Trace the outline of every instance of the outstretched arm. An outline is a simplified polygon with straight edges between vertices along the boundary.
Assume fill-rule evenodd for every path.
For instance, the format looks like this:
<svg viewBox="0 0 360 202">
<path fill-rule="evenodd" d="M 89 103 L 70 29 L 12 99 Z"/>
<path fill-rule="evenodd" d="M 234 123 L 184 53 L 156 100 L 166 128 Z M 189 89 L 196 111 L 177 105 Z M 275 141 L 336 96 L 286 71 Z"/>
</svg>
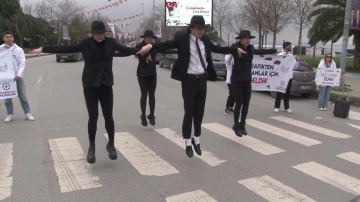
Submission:
<svg viewBox="0 0 360 202">
<path fill-rule="evenodd" d="M 43 52 L 44 53 L 74 53 L 81 52 L 81 42 L 80 44 L 70 45 L 54 45 L 41 47 L 37 49 L 30 51 L 30 54 L 36 54 L 36 55 Z"/>
<path fill-rule="evenodd" d="M 133 55 L 133 54 L 121 52 L 115 52 L 114 55 L 114 57 L 127 57 Z"/>
<path fill-rule="evenodd" d="M 277 49 L 254 49 L 254 54 L 257 55 L 261 55 L 274 54 L 278 52 Z"/>
<path fill-rule="evenodd" d="M 138 48 L 130 48 L 126 46 L 122 45 L 118 43 L 114 40 L 115 46 L 115 50 L 119 52 L 126 53 L 132 55 L 136 55 L 137 53 L 140 49 Z"/>
</svg>

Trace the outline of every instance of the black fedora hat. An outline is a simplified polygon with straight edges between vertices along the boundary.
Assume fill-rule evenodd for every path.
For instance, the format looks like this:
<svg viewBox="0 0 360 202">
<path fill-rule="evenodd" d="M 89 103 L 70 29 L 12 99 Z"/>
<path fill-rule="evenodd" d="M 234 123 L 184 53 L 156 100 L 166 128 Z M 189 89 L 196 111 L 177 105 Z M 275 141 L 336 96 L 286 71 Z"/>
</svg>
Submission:
<svg viewBox="0 0 360 202">
<path fill-rule="evenodd" d="M 98 20 L 92 22 L 91 30 L 88 32 L 95 33 L 100 33 L 111 32 L 110 30 L 106 30 L 106 27 L 104 22 L 102 21 L 96 21 Z"/>
<path fill-rule="evenodd" d="M 256 38 L 254 37 L 256 36 L 252 36 L 250 31 L 248 30 L 242 30 L 235 39 L 239 39 L 243 37 L 250 37 L 250 39 Z"/>
<path fill-rule="evenodd" d="M 205 24 L 205 20 L 203 16 L 201 15 L 194 15 L 191 19 L 190 24 L 186 24 L 189 26 L 199 27 L 203 28 L 209 26 L 209 24 Z"/>
<path fill-rule="evenodd" d="M 142 38 L 147 37 L 153 37 L 155 39 L 159 38 L 158 37 L 154 35 L 153 31 L 149 30 L 145 30 L 143 35 L 139 36 Z"/>
</svg>

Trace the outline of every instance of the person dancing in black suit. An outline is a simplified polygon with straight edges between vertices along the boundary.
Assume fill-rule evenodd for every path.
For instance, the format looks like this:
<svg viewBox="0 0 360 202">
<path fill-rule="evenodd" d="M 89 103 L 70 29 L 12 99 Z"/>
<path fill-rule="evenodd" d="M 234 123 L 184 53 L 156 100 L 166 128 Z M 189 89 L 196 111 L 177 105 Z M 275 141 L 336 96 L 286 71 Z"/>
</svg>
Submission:
<svg viewBox="0 0 360 202">
<path fill-rule="evenodd" d="M 207 80 L 216 81 L 216 74 L 212 63 L 211 52 L 237 55 L 245 52 L 239 48 L 223 47 L 214 45 L 206 35 L 204 35 L 205 21 L 202 15 L 196 15 L 191 18 L 191 21 L 188 27 L 188 32 L 181 33 L 177 33 L 172 40 L 147 46 L 143 47 L 140 53 L 145 53 L 152 48 L 160 52 L 169 49 L 178 49 L 178 58 L 171 72 L 171 78 L 181 81 L 182 90 L 182 94 L 184 102 L 184 108 L 185 112 L 182 127 L 182 132 L 186 147 L 185 149 L 186 153 L 189 158 L 193 157 L 193 151 L 192 146 L 194 147 L 195 151 L 198 155 L 202 154 L 200 146 L 201 125 L 203 118 L 205 106 L 207 90 Z M 192 121 L 194 124 L 194 137 L 191 139 L 192 127 Z"/>
<path fill-rule="evenodd" d="M 126 47 L 118 44 L 114 38 L 105 37 L 106 30 L 104 22 L 100 21 L 93 21 L 91 29 L 92 37 L 84 39 L 78 44 L 72 45 L 58 45 L 42 47 L 31 51 L 32 54 L 38 54 L 42 52 L 47 53 L 72 53 L 81 52 L 85 63 L 82 78 L 83 90 L 88 113 L 89 117 L 88 122 L 88 133 L 90 145 L 87 156 L 87 163 L 95 163 L 96 159 L 95 154 L 95 140 L 97 128 L 98 112 L 98 104 L 100 103 L 105 121 L 105 127 L 108 134 L 109 141 L 106 147 L 111 160 L 117 160 L 117 153 L 114 144 L 114 136 L 115 130 L 113 116 L 113 91 L 112 87 L 114 83 L 112 67 L 113 63 L 113 58 L 115 51 L 130 53 L 135 55 L 139 49 Z"/>
<path fill-rule="evenodd" d="M 264 49 L 260 50 L 254 49 L 254 46 L 250 44 L 250 39 L 256 38 L 251 35 L 250 31 L 246 30 L 242 30 L 239 34 L 235 39 L 239 39 L 238 43 L 234 43 L 231 47 L 236 47 L 240 48 L 248 53 L 242 54 L 241 57 L 235 54 L 231 78 L 231 86 L 233 95 L 235 99 L 234 120 L 233 130 L 237 136 L 242 137 L 242 135 L 247 135 L 247 132 L 245 128 L 246 119 L 248 112 L 251 97 L 252 89 L 252 62 L 254 54 L 261 55 L 277 53 L 277 49 Z M 240 113 L 241 109 L 241 120 L 239 123 Z M 233 59 L 230 57 L 226 58 L 231 61 Z"/>
</svg>

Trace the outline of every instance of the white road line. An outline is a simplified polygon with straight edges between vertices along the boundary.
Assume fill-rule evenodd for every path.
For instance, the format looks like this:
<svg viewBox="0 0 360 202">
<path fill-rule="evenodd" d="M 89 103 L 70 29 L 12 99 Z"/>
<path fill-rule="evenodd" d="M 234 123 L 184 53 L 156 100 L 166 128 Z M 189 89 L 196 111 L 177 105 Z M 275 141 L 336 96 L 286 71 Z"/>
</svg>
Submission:
<svg viewBox="0 0 360 202">
<path fill-rule="evenodd" d="M 260 153 L 264 155 L 269 155 L 283 152 L 286 151 L 282 149 L 269 144 L 257 139 L 250 136 L 237 137 L 232 129 L 220 124 L 216 123 L 207 123 L 209 124 L 204 124 L 201 126 L 209 130 L 235 142 L 251 149 Z"/>
<path fill-rule="evenodd" d="M 306 146 L 311 146 L 321 144 L 322 142 L 303 136 L 277 127 L 252 119 L 249 119 L 245 122 L 250 126 L 273 134 L 287 139 Z"/>
<path fill-rule="evenodd" d="M 352 137 L 352 136 L 325 128 L 310 124 L 293 119 L 282 116 L 276 116 L 272 117 L 269 117 L 272 119 L 289 124 L 295 126 L 303 128 L 308 130 L 311 131 L 328 136 L 336 138 L 341 138 L 343 139 Z"/>
<path fill-rule="evenodd" d="M 13 144 L 11 143 L 7 143 L 3 144 L 0 144 L 0 200 L 3 200 L 11 196 L 12 191 L 13 179 L 10 175 L 13 168 L 13 157 L 12 153 L 13 149 Z"/>
<path fill-rule="evenodd" d="M 269 176 L 265 175 L 265 176 L 255 178 L 251 178 L 238 181 L 238 183 L 244 186 L 250 190 L 254 192 L 265 199 L 269 201 L 284 202 L 314 202 L 316 201 L 303 194 L 298 192 L 292 188 L 274 179 Z"/>
<path fill-rule="evenodd" d="M 358 154 L 354 152 L 345 152 L 347 153 L 343 153 L 336 156 L 340 158 L 341 158 L 350 162 L 360 165 L 360 154 Z"/>
<path fill-rule="evenodd" d="M 306 163 L 297 165 L 292 167 L 304 173 L 313 177 L 329 184 L 340 189 L 356 195 L 360 195 L 360 180 L 337 171 L 322 165 L 315 162 L 308 162 Z"/>
<path fill-rule="evenodd" d="M 348 125 L 354 128 L 360 129 L 360 126 L 348 123 Z"/>
<path fill-rule="evenodd" d="M 162 128 L 160 129 L 154 129 L 155 131 L 161 135 L 177 145 L 182 148 L 186 147 L 185 146 L 185 142 L 181 136 L 176 134 L 176 132 L 168 128 Z M 199 157 L 196 153 L 194 156 L 199 158 L 212 167 L 220 165 L 226 161 L 219 158 L 212 153 L 208 151 L 204 148 L 202 146 L 202 155 Z"/>
<path fill-rule="evenodd" d="M 165 200 L 168 202 L 206 202 L 218 202 L 204 191 L 202 190 L 195 190 L 197 191 L 183 193 L 183 194 L 176 195 L 168 197 Z"/>
<path fill-rule="evenodd" d="M 55 169 L 58 179 L 60 189 L 62 193 L 87 189 L 101 187 L 103 186 L 99 182 L 99 177 L 92 174 L 92 166 L 86 162 L 86 156 L 77 138 L 73 137 L 69 137 L 67 138 L 62 138 L 52 139 L 48 140 L 52 158 L 54 162 Z"/>
<path fill-rule="evenodd" d="M 154 176 L 164 176 L 179 173 L 179 171 L 159 156 L 153 151 L 128 132 L 115 133 L 115 145 L 116 149 L 120 151 L 122 154 L 133 166 L 141 175 Z M 107 134 L 104 135 L 107 137 Z"/>
<path fill-rule="evenodd" d="M 349 113 L 349 117 L 348 118 L 352 120 L 360 120 L 360 113 L 354 111 L 350 111 Z"/>
</svg>

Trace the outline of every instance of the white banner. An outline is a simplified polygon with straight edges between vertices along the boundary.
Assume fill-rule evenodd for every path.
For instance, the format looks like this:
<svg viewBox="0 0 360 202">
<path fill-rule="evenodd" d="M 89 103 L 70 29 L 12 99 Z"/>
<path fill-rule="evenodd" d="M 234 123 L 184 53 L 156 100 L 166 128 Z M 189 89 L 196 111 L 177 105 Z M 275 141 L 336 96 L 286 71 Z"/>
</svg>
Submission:
<svg viewBox="0 0 360 202">
<path fill-rule="evenodd" d="M 213 7 L 213 0 L 166 0 L 165 5 L 165 26 L 167 27 L 178 26 L 187 26 L 190 22 L 193 15 L 201 15 L 203 16 L 205 20 L 205 24 L 209 24 L 212 25 Z"/>
<path fill-rule="evenodd" d="M 267 55 L 263 56 L 254 55 L 252 67 L 252 91 L 275 91 L 285 93 L 288 83 L 289 79 L 291 79 L 293 75 L 293 68 L 296 63 L 295 56 L 287 56 L 283 55 L 271 56 Z"/>
<path fill-rule="evenodd" d="M 17 86 L 15 80 L 14 82 L 15 73 L 15 69 L 13 65 L 13 63 L 12 50 L 4 47 L 3 47 L 1 48 L 0 49 L 0 99 L 5 99 L 10 98 L 17 97 Z"/>
<path fill-rule="evenodd" d="M 155 30 L 154 28 L 155 32 L 155 36 L 158 36 L 156 37 L 161 38 L 161 20 L 156 20 L 155 23 Z"/>
<path fill-rule="evenodd" d="M 63 25 L 62 29 L 63 33 L 63 38 L 64 40 L 68 40 L 69 36 L 69 32 L 68 27 L 67 25 Z"/>
<path fill-rule="evenodd" d="M 331 87 L 338 86 L 339 86 L 341 74 L 341 69 L 323 68 L 318 68 L 316 76 L 316 85 L 333 86 Z"/>
</svg>

